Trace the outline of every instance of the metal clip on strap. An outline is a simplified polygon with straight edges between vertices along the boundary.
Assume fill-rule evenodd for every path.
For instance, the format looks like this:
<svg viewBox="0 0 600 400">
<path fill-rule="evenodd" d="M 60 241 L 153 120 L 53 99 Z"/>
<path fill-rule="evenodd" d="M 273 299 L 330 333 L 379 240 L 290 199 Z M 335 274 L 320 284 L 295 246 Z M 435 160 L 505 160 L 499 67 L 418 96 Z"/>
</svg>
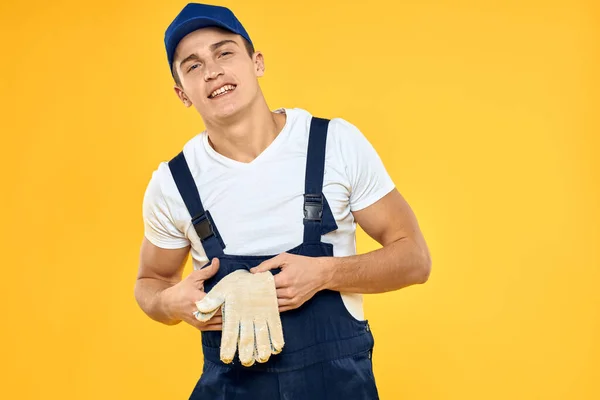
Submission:
<svg viewBox="0 0 600 400">
<path fill-rule="evenodd" d="M 215 235 L 213 228 L 209 219 L 204 211 L 203 213 L 197 215 L 192 218 L 192 222 L 197 233 L 201 240 L 204 241 L 210 237 Z"/>
<path fill-rule="evenodd" d="M 321 221 L 323 214 L 323 198 L 322 194 L 304 194 L 304 216 L 306 220 L 315 221 Z"/>
</svg>

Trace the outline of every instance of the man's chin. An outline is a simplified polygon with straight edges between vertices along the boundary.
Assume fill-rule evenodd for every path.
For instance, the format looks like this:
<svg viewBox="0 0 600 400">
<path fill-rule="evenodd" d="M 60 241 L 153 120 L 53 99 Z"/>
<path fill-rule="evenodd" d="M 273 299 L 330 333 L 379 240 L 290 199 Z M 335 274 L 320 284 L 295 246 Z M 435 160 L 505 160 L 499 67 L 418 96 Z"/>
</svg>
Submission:
<svg viewBox="0 0 600 400">
<path fill-rule="evenodd" d="M 219 120 L 229 120 L 243 113 L 244 107 L 236 103 L 231 103 L 223 104 L 218 107 L 214 108 L 211 113 L 214 119 Z"/>
</svg>

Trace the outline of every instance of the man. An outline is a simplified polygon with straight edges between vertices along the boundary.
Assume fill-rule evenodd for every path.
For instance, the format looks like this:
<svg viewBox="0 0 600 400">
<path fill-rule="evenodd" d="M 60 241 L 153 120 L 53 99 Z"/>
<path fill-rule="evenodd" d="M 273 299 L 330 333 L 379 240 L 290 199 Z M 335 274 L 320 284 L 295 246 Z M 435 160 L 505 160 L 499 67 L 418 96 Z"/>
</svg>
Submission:
<svg viewBox="0 0 600 400">
<path fill-rule="evenodd" d="M 265 56 L 254 48 L 247 32 L 229 9 L 201 4 L 188 4 L 168 27 L 164 42 L 177 96 L 186 107 L 196 107 L 207 129 L 186 143 L 181 153 L 169 162 L 161 163 L 148 184 L 143 203 L 145 230 L 135 294 L 141 309 L 156 321 L 173 325 L 183 321 L 201 330 L 205 368 L 190 398 L 194 399 L 378 399 L 371 361 L 374 339 L 363 315 L 361 294 L 386 292 L 427 281 L 430 271 L 430 254 L 412 210 L 396 189 L 375 150 L 356 127 L 339 117 L 331 120 L 316 118 L 303 109 L 269 109 L 257 81 L 265 72 Z M 199 322 L 195 304 L 229 273 L 243 268 L 255 273 L 273 272 L 277 298 L 286 343 L 282 353 L 251 367 L 220 362 L 218 355 L 222 317 L 219 312 L 206 323 Z M 355 249 L 355 222 L 383 246 L 379 250 L 357 256 Z M 183 266 L 191 251 L 195 270 L 182 279 Z"/>
</svg>

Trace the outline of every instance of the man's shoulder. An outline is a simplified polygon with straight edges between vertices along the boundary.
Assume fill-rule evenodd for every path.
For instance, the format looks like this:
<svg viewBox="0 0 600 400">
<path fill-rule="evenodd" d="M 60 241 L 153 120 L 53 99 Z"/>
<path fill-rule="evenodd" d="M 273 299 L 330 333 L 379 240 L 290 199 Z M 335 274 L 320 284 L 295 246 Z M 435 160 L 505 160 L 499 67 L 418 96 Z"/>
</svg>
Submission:
<svg viewBox="0 0 600 400">
<path fill-rule="evenodd" d="M 160 161 L 157 166 L 152 172 L 146 189 L 147 194 L 151 193 L 162 196 L 164 190 L 164 186 L 171 174 L 170 169 L 169 171 L 168 161 Z"/>
<path fill-rule="evenodd" d="M 203 142 L 204 138 L 207 134 L 205 130 L 190 139 L 184 144 L 180 152 L 174 155 L 171 159 L 172 160 L 180 154 L 183 153 L 187 159 L 196 156 L 199 151 L 203 148 Z"/>
<path fill-rule="evenodd" d="M 190 139 L 177 151 L 168 155 L 161 161 L 158 164 L 152 173 L 150 183 L 158 186 L 163 191 L 172 189 L 173 175 L 170 164 L 174 162 L 176 158 L 183 156 L 187 165 L 190 170 L 193 170 L 194 164 L 194 158 L 198 156 L 198 152 L 201 150 L 202 146 L 203 135 L 205 135 L 205 131 L 196 135 Z"/>
<path fill-rule="evenodd" d="M 309 128 L 313 117 L 329 120 L 328 131 L 328 135 L 361 135 L 360 131 L 354 124 L 344 117 L 332 115 L 328 115 L 325 113 L 320 114 L 318 113 L 315 114 L 303 108 L 286 108 L 285 111 L 295 122 L 302 122 L 306 123 L 306 128 Z"/>
<path fill-rule="evenodd" d="M 181 154 L 184 158 L 188 168 L 193 169 L 193 159 L 196 157 L 202 146 L 203 136 L 206 132 L 201 132 L 190 139 L 177 151 L 168 155 L 163 160 L 158 162 L 158 164 L 151 175 L 149 186 L 155 186 L 155 188 L 163 193 L 167 192 L 172 192 L 176 187 L 174 183 L 173 174 L 171 167 L 171 165 Z"/>
</svg>

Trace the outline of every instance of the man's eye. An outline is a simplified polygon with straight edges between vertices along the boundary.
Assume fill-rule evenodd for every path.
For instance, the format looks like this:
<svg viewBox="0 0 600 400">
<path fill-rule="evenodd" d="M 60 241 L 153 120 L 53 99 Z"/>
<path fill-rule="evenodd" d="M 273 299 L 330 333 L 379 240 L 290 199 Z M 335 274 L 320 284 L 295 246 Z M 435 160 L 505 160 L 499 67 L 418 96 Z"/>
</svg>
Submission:
<svg viewBox="0 0 600 400">
<path fill-rule="evenodd" d="M 222 55 L 220 56 L 223 56 L 228 55 L 233 53 L 229 52 L 224 52 L 220 54 Z"/>
<path fill-rule="evenodd" d="M 200 66 L 198 63 L 194 63 L 196 64 L 193 64 L 189 67 L 188 72 L 193 70 Z"/>
</svg>

